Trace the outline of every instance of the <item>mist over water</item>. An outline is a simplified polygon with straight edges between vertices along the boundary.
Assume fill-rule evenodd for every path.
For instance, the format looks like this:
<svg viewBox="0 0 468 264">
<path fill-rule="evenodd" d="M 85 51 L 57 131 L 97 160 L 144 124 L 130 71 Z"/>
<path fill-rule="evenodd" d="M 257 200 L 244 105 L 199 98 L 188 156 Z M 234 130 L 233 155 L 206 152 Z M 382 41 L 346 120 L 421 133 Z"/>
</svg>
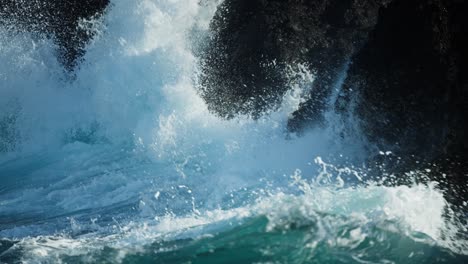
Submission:
<svg viewBox="0 0 468 264">
<path fill-rule="evenodd" d="M 305 98 L 314 77 L 303 65 L 291 65 L 284 72 L 290 76 L 290 88 L 279 106 L 256 120 L 248 116 L 239 116 L 231 120 L 222 119 L 211 113 L 197 92 L 198 59 L 193 53 L 209 34 L 209 24 L 219 1 L 178 0 L 164 1 L 149 0 L 135 1 L 113 0 L 102 18 L 90 21 L 82 21 L 80 25 L 96 32 L 94 39 L 88 44 L 84 58 L 74 72 L 66 72 L 58 61 L 54 41 L 35 34 L 12 30 L 6 26 L 0 27 L 0 244 L 0 261 L 32 263 L 81 262 L 192 262 L 227 261 L 218 249 L 237 251 L 238 262 L 267 262 L 302 263 L 316 260 L 341 262 L 388 261 L 409 263 L 413 260 L 428 261 L 432 258 L 462 263 L 468 253 L 466 242 L 456 236 L 460 227 L 447 216 L 447 202 L 435 183 L 424 185 L 385 187 L 366 181 L 365 169 L 358 169 L 374 150 L 360 133 L 352 112 L 345 118 L 331 109 L 326 114 L 326 125 L 312 129 L 301 136 L 287 133 L 287 119 Z M 328 100 L 333 101 L 341 87 L 338 79 L 333 95 Z M 277 245 L 294 245 L 291 253 Z M 390 250 L 388 254 L 379 253 L 384 249 Z"/>
</svg>

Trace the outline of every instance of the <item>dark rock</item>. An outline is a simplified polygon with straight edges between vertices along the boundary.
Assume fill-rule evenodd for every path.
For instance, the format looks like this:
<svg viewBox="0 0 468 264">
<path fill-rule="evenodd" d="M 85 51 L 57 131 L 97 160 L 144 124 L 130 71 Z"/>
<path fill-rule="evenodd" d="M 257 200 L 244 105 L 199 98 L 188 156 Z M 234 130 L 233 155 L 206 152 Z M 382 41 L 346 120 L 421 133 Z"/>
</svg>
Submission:
<svg viewBox="0 0 468 264">
<path fill-rule="evenodd" d="M 84 53 L 84 48 L 88 40 L 93 36 L 93 32 L 85 28 L 79 26 L 80 19 L 88 19 L 102 14 L 110 0 L 9 0 L 2 0 L 0 3 L 0 24 L 8 27 L 12 30 L 21 31 L 28 31 L 48 36 L 54 38 L 59 48 L 60 59 L 64 65 L 68 70 L 72 70 L 76 65 L 78 60 Z"/>
<path fill-rule="evenodd" d="M 391 4 L 380 10 L 379 21 L 370 35 L 369 40 L 353 58 L 344 87 L 346 92 L 336 106 L 341 109 L 345 109 L 351 97 L 358 95 L 360 98 L 356 113 L 361 117 L 363 130 L 372 141 L 377 143 L 381 148 L 398 152 L 402 154 L 414 154 L 430 159 L 444 154 L 455 153 L 467 153 L 468 144 L 465 119 L 468 113 L 468 74 L 467 69 L 468 21 L 462 17 L 468 11 L 467 2 L 452 0 L 417 1 L 395 0 Z"/>
<path fill-rule="evenodd" d="M 315 0 L 309 1 L 285 0 L 226 0 L 218 10 L 210 26 L 214 32 L 208 41 L 203 55 L 201 81 L 201 94 L 212 111 L 223 117 L 232 117 L 238 114 L 250 114 L 256 117 L 266 110 L 276 106 L 285 92 L 289 89 L 284 71 L 285 66 L 300 63 L 306 64 L 318 77 L 312 88 L 312 93 L 304 112 L 298 112 L 295 119 L 301 120 L 290 126 L 298 126 L 307 119 L 319 119 L 324 106 L 324 99 L 330 92 L 330 87 L 336 76 L 336 72 L 365 40 L 368 32 L 372 29 L 377 20 L 377 13 L 380 6 L 387 1 L 379 0 L 356 1 L 350 0 Z"/>
<path fill-rule="evenodd" d="M 362 121 L 362 127 L 367 136 L 380 147 L 396 151 L 403 150 L 409 154 L 424 152 L 426 157 L 435 156 L 452 151 L 464 152 L 468 146 L 464 118 L 467 113 L 467 49 L 467 20 L 462 17 L 468 6 L 464 1 L 450 0 L 381 1 L 373 0 L 350 1 L 327 0 L 302 1 L 296 0 L 273 1 L 253 0 L 226 0 L 218 10 L 211 26 L 213 32 L 202 55 L 201 93 L 212 111 L 224 117 L 232 117 L 239 113 L 259 116 L 264 111 L 278 104 L 287 88 L 287 78 L 282 70 L 287 65 L 304 62 L 317 76 L 312 88 L 310 97 L 293 116 L 288 124 L 291 131 L 302 131 L 311 123 L 319 121 L 332 85 L 344 63 L 351 61 L 343 93 L 336 104 L 337 110 L 348 111 L 353 97 L 358 99 L 357 112 Z"/>
<path fill-rule="evenodd" d="M 423 178 L 417 176 L 416 180 L 421 182 L 436 181 L 445 193 L 445 197 L 456 211 L 465 212 L 468 208 L 465 202 L 468 198 L 468 138 L 466 134 L 468 130 L 466 119 L 468 113 L 468 20 L 463 17 L 468 11 L 468 2 L 453 0 L 412 0 L 395 0 L 380 11 L 379 20 L 368 41 L 353 57 L 343 89 L 345 93 L 338 101 L 336 107 L 343 112 L 350 111 L 352 98 L 358 97 L 358 104 L 355 110 L 361 121 L 361 128 L 370 141 L 384 151 L 390 150 L 401 158 L 390 162 L 386 161 L 382 167 L 378 157 L 371 157 L 369 164 L 376 163 L 381 168 L 396 175 L 389 184 L 410 184 L 415 180 L 414 176 L 406 173 L 411 170 L 419 170 L 423 172 Z M 382 171 L 376 170 L 376 175 L 385 175 Z"/>
<path fill-rule="evenodd" d="M 315 124 L 319 123 L 332 87 L 345 63 L 350 62 L 346 78 L 335 106 L 339 113 L 354 111 L 361 121 L 360 126 L 370 141 L 382 150 L 390 150 L 400 157 L 387 164 L 381 164 L 378 157 L 370 157 L 369 166 L 381 166 L 396 174 L 401 174 L 393 184 L 408 184 L 411 179 L 405 178 L 405 172 L 414 169 L 424 169 L 427 164 L 435 168 L 428 178 L 445 184 L 444 188 L 453 193 L 450 199 L 458 199 L 459 195 L 466 196 L 467 173 L 468 145 L 467 129 L 468 101 L 468 19 L 463 18 L 468 11 L 468 2 L 460 0 L 394 0 L 390 1 L 354 0 L 345 1 L 331 0 L 315 0 L 311 1 L 281 0 L 226 0 L 217 13 L 211 25 L 213 32 L 202 54 L 201 94 L 212 111 L 223 117 L 232 117 L 240 113 L 258 116 L 264 111 L 276 106 L 287 89 L 287 78 L 282 71 L 285 66 L 297 63 L 304 63 L 317 75 L 309 98 L 291 118 L 288 125 L 290 131 L 300 132 Z M 445 171 L 446 179 L 441 179 L 441 171 Z"/>
</svg>

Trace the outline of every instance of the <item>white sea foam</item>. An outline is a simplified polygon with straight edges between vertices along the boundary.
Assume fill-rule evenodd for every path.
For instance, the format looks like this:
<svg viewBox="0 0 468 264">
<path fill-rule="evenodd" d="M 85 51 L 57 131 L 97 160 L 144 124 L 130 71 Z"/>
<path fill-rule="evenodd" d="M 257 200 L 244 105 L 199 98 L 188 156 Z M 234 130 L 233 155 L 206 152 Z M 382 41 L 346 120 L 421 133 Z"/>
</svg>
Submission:
<svg viewBox="0 0 468 264">
<path fill-rule="evenodd" d="M 119 253 L 115 260 L 123 259 L 126 254 L 133 254 L 137 252 L 145 252 L 144 246 L 152 243 L 186 238 L 193 239 L 207 238 L 241 225 L 250 218 L 264 216 L 269 219 L 265 232 L 287 231 L 292 226 L 311 226 L 310 234 L 315 239 L 309 243 L 317 244 L 324 241 L 331 246 L 354 249 L 367 238 L 379 239 L 370 227 L 374 226 L 402 236 L 407 236 L 421 243 L 446 247 L 460 253 L 459 247 L 466 248 L 466 244 L 455 245 L 447 242 L 441 235 L 440 231 L 453 232 L 446 223 L 443 216 L 445 201 L 441 193 L 431 185 L 417 185 L 410 187 L 382 187 L 376 186 L 338 189 L 322 186 L 311 185 L 301 180 L 301 188 L 307 185 L 310 191 L 299 195 L 290 195 L 283 193 L 260 199 L 249 206 L 226 210 L 216 210 L 192 213 L 186 216 L 177 216 L 170 214 L 157 219 L 132 222 L 122 226 L 117 223 L 113 226 L 120 231 L 114 234 L 88 234 L 73 239 L 65 236 L 26 238 L 16 246 L 24 247 L 28 253 L 25 257 L 26 262 L 59 260 L 61 255 L 90 257 L 105 247 L 116 249 Z M 350 227 L 350 236 L 337 233 L 338 228 L 344 226 Z M 417 201 L 414 206 L 399 206 L 407 203 L 407 196 Z M 421 232 L 428 237 L 412 236 L 416 232 Z M 339 217 L 326 217 L 335 215 Z"/>
</svg>

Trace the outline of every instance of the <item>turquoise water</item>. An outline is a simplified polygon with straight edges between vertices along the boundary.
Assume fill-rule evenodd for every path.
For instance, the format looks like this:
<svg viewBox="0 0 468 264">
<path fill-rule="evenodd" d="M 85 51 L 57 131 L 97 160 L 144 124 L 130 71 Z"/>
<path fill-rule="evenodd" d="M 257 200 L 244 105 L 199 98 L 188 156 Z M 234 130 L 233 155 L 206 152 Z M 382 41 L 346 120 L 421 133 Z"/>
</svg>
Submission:
<svg viewBox="0 0 468 264">
<path fill-rule="evenodd" d="M 57 262 L 74 263 L 92 262 L 99 263 L 234 263 L 410 263 L 466 263 L 467 257 L 460 254 L 455 254 L 447 249 L 436 246 L 423 233 L 417 233 L 407 236 L 388 230 L 384 226 L 395 224 L 390 222 L 377 224 L 368 224 L 363 228 L 360 223 L 338 216 L 319 214 L 320 219 L 310 220 L 309 224 L 297 225 L 291 222 L 288 226 L 265 232 L 269 220 L 265 217 L 260 217 L 244 220 L 242 224 L 225 223 L 224 230 L 216 234 L 198 238 L 183 238 L 166 241 L 155 241 L 137 249 L 126 248 L 122 254 L 122 249 L 109 246 L 80 253 L 59 253 L 62 247 L 71 245 L 57 245 L 60 241 L 44 239 L 36 241 L 37 246 L 48 246 L 47 250 L 54 251 L 52 259 Z M 18 247 L 3 256 L 4 261 L 14 261 L 17 254 L 22 254 L 23 248 Z M 327 238 L 320 238 L 318 225 L 330 223 L 331 232 L 326 234 Z M 368 236 L 358 238 L 354 235 L 361 229 L 365 229 Z"/>
<path fill-rule="evenodd" d="M 82 22 L 82 26 L 98 33 L 89 45 L 83 61 L 73 74 L 65 72 L 57 61 L 53 41 L 28 33 L 14 33 L 0 26 L 0 194 L 0 262 L 7 263 L 437 263 L 467 263 L 468 247 L 465 227 L 451 209 L 437 183 L 415 183 L 410 186 L 384 186 L 369 179 L 374 172 L 363 166 L 367 156 L 379 153 L 362 137 L 352 113 L 346 118 L 351 127 L 344 125 L 341 117 L 331 109 L 325 114 L 327 123 L 300 136 L 288 134 L 286 128 L 288 118 L 305 98 L 314 76 L 302 65 L 291 65 L 284 73 L 290 75 L 290 89 L 279 108 L 271 111 L 258 120 L 243 115 L 228 121 L 211 114 L 197 92 L 198 60 L 193 51 L 209 33 L 208 25 L 218 3 L 214 1 L 134 1 L 114 0 L 102 19 Z M 338 82 L 335 94 L 326 100 L 335 100 L 340 87 Z M 415 176 L 427 171 L 414 171 Z"/>
</svg>

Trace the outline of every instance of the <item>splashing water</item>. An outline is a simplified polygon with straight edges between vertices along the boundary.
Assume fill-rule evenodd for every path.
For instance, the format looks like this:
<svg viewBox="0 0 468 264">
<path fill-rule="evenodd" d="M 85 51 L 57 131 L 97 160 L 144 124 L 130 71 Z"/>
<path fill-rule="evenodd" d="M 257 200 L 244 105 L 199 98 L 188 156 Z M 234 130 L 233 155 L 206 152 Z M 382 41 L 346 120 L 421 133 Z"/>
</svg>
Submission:
<svg viewBox="0 0 468 264">
<path fill-rule="evenodd" d="M 217 1 L 179 0 L 164 1 L 148 0 L 136 1 L 114 0 L 101 20 L 83 21 L 82 25 L 96 31 L 96 37 L 88 46 L 84 60 L 71 77 L 56 60 L 54 42 L 28 33 L 12 32 L 0 26 L 0 109 L 0 256 L 0 261 L 32 263 L 83 262 L 167 263 L 194 262 L 230 262 L 333 263 L 354 262 L 405 263 L 445 261 L 463 263 L 468 253 L 466 242 L 455 235 L 461 229 L 446 215 L 447 203 L 435 183 L 411 186 L 383 187 L 376 183 L 365 182 L 364 175 L 349 168 L 325 163 L 321 158 L 340 154 L 359 164 L 367 155 L 365 141 L 354 135 L 349 135 L 354 143 L 343 143 L 339 120 L 333 112 L 327 113 L 328 125 L 311 131 L 300 137 L 288 134 L 286 128 L 288 117 L 298 108 L 314 78 L 303 65 L 291 65 L 287 71 L 291 76 L 290 90 L 285 95 L 281 106 L 256 121 L 245 115 L 226 121 L 211 114 L 195 89 L 197 78 L 197 59 L 192 53 L 198 34 L 209 34 L 208 24 L 216 9 Z"/>
</svg>

